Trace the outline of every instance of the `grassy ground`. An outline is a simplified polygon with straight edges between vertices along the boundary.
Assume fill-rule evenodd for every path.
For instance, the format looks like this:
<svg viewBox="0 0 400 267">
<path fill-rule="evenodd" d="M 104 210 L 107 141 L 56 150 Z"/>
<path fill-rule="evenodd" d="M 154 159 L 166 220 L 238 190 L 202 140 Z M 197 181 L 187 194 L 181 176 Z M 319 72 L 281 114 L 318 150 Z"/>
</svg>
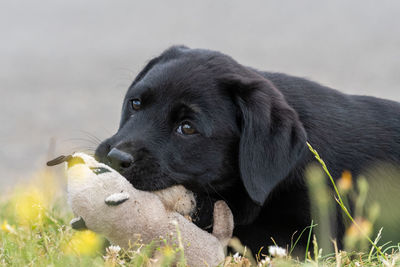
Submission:
<svg viewBox="0 0 400 267">
<path fill-rule="evenodd" d="M 65 185 L 62 176 L 51 171 L 45 170 L 35 175 L 30 182 L 16 188 L 0 200 L 0 266 L 151 266 L 168 266 L 178 259 L 178 265 L 185 265 L 180 249 L 164 239 L 156 240 L 150 244 L 135 243 L 130 250 L 125 251 L 110 245 L 101 237 L 90 231 L 76 232 L 70 228 L 69 221 L 74 217 L 67 205 L 65 194 L 63 189 Z M 303 232 L 315 246 L 308 252 L 305 260 L 299 260 L 290 256 L 291 248 L 281 249 L 273 247 L 269 249 L 269 255 L 259 255 L 257 260 L 250 256 L 242 257 L 237 254 L 228 256 L 222 266 L 248 266 L 252 265 L 265 266 L 400 266 L 400 249 L 399 244 L 387 244 L 380 246 L 378 238 L 370 239 L 374 217 L 379 216 L 370 209 L 367 215 L 360 212 L 353 217 L 348 218 L 349 224 L 346 233 L 345 243 L 346 251 L 337 251 L 336 247 L 325 232 L 320 230 L 326 228 L 312 224 L 310 228 L 314 228 L 313 235 L 308 228 Z M 353 188 L 351 174 L 344 173 L 337 186 L 335 184 L 337 202 L 346 210 L 346 201 L 353 195 L 345 193 Z M 320 222 L 325 222 L 323 209 L 317 209 L 321 205 L 327 205 L 326 200 L 315 198 L 311 195 L 316 210 L 315 215 Z M 363 192 L 365 185 L 359 182 L 357 188 L 356 202 L 362 205 Z M 244 249 L 238 240 L 233 240 L 230 245 L 243 254 Z M 309 177 L 324 177 L 319 169 L 309 170 Z M 318 180 L 310 179 L 310 186 L 319 190 L 325 190 L 318 185 Z"/>
</svg>

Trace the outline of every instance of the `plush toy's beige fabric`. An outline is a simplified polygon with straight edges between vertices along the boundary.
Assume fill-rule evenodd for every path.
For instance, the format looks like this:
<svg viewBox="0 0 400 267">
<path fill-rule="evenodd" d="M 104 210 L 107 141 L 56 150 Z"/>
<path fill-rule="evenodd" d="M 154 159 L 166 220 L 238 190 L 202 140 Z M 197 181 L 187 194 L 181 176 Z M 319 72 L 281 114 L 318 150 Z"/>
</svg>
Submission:
<svg viewBox="0 0 400 267">
<path fill-rule="evenodd" d="M 177 186 L 173 186 L 163 190 L 153 192 L 160 198 L 164 205 L 167 210 L 171 211 L 175 211 L 185 216 L 190 216 L 194 212 L 196 205 L 196 201 L 193 192 L 187 189 L 183 186 L 179 185 Z"/>
<path fill-rule="evenodd" d="M 81 153 L 75 153 L 67 165 L 68 187 L 68 197 L 70 205 L 75 214 L 83 218 L 87 228 L 102 234 L 113 243 L 126 248 L 140 236 L 143 242 L 149 242 L 162 236 L 166 236 L 172 232 L 176 238 L 176 223 L 181 234 L 187 263 L 191 266 L 216 266 L 224 260 L 224 247 L 232 234 L 233 228 L 233 217 L 226 203 L 222 201 L 216 203 L 214 209 L 214 222 L 213 235 L 199 228 L 176 211 L 177 210 L 184 215 L 188 215 L 193 210 L 195 203 L 193 195 L 183 187 L 174 187 L 171 192 L 160 192 L 156 194 L 135 189 L 126 179 L 108 166 L 98 162 L 88 155 Z M 161 200 L 165 200 L 165 206 Z"/>
</svg>

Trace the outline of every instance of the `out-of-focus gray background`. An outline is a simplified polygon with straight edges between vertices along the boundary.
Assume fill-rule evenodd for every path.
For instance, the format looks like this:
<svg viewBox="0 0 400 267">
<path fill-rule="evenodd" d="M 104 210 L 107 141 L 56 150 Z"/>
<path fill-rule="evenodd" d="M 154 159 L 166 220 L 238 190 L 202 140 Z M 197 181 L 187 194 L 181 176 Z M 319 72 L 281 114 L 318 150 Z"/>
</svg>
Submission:
<svg viewBox="0 0 400 267">
<path fill-rule="evenodd" d="M 189 46 L 219 50 L 232 56 L 240 62 L 264 70 L 278 71 L 309 78 L 347 93 L 374 95 L 400 101 L 400 1 L 370 1 L 366 0 L 348 1 L 321 1 L 317 0 L 289 1 L 236 1 L 230 0 L 170 1 L 52 0 L 31 1 L 2 0 L 0 7 L 0 188 L 4 188 L 42 168 L 49 157 L 73 151 L 94 148 L 91 135 L 101 139 L 110 136 L 117 128 L 122 98 L 133 77 L 148 60 L 172 44 L 185 44 Z"/>
</svg>

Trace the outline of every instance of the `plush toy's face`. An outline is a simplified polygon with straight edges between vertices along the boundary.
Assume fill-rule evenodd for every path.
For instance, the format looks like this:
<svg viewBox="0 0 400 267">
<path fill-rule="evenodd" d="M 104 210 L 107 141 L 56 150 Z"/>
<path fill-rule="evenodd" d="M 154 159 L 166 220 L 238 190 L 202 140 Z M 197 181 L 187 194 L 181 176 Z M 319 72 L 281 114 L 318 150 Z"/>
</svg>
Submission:
<svg viewBox="0 0 400 267">
<path fill-rule="evenodd" d="M 67 165 L 68 187 L 68 197 L 70 206 L 76 215 L 82 217 L 88 228 L 97 232 L 106 233 L 113 230 L 118 224 L 119 220 L 130 220 L 135 219 L 138 226 L 145 225 L 149 222 L 149 218 L 155 221 L 161 221 L 165 219 L 166 213 L 165 207 L 158 196 L 153 193 L 137 190 L 122 176 L 117 172 L 108 166 L 98 162 L 88 155 L 81 153 L 75 153 L 68 161 Z"/>
<path fill-rule="evenodd" d="M 97 161 L 88 155 L 81 153 L 75 153 L 67 162 L 68 189 L 69 193 L 75 194 L 83 190 L 87 190 L 102 182 L 101 190 L 103 188 L 103 192 L 99 191 L 95 194 L 90 195 L 105 199 L 107 194 L 121 192 L 130 187 L 124 187 L 124 179 L 121 179 L 121 175 L 110 167 Z"/>
</svg>

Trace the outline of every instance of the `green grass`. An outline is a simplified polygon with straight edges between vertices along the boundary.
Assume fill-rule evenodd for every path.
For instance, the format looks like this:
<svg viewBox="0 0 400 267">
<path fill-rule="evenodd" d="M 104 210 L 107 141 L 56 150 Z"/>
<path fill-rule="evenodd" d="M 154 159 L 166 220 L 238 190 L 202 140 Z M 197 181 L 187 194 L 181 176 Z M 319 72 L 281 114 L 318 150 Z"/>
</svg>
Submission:
<svg viewBox="0 0 400 267">
<path fill-rule="evenodd" d="M 174 245 L 166 239 L 156 240 L 150 244 L 142 244 L 138 241 L 128 250 L 118 250 L 111 248 L 104 238 L 88 231 L 82 232 L 77 232 L 71 229 L 68 222 L 74 217 L 67 205 L 64 191 L 65 183 L 61 175 L 47 170 L 34 175 L 30 184 L 26 184 L 22 187 L 18 187 L 0 200 L 0 266 L 153 266 L 168 266 L 176 262 L 182 266 L 185 262 L 181 248 Z M 371 237 L 372 232 L 370 227 L 374 222 L 377 213 L 361 211 L 366 210 L 364 198 L 367 190 L 363 182 L 359 182 L 355 185 L 347 178 L 336 185 L 325 164 L 314 149 L 310 145 L 310 150 L 314 152 L 316 157 L 321 164 L 322 168 L 314 166 L 314 174 L 309 176 L 325 179 L 322 183 L 329 181 L 332 185 L 333 191 L 328 186 L 326 190 L 331 193 L 333 203 L 340 206 L 348 220 L 345 242 L 346 251 L 339 251 L 327 233 L 317 229 L 329 229 L 324 225 L 318 225 L 319 222 L 327 222 L 323 210 L 317 205 L 326 205 L 326 199 L 320 200 L 312 198 L 317 211 L 315 217 L 318 222 L 311 222 L 309 227 L 303 230 L 300 235 L 308 239 L 306 258 L 301 260 L 290 255 L 297 243 L 298 239 L 294 240 L 292 246 L 285 249 L 289 254 L 283 257 L 259 254 L 254 260 L 236 238 L 232 240 L 231 247 L 248 257 L 228 256 L 222 265 L 227 266 L 296 266 L 400 266 L 400 244 L 379 244 L 380 234 L 376 237 Z M 345 205 L 350 198 L 354 198 L 359 210 L 353 218 Z M 311 184 L 320 184 L 315 180 Z"/>
</svg>

